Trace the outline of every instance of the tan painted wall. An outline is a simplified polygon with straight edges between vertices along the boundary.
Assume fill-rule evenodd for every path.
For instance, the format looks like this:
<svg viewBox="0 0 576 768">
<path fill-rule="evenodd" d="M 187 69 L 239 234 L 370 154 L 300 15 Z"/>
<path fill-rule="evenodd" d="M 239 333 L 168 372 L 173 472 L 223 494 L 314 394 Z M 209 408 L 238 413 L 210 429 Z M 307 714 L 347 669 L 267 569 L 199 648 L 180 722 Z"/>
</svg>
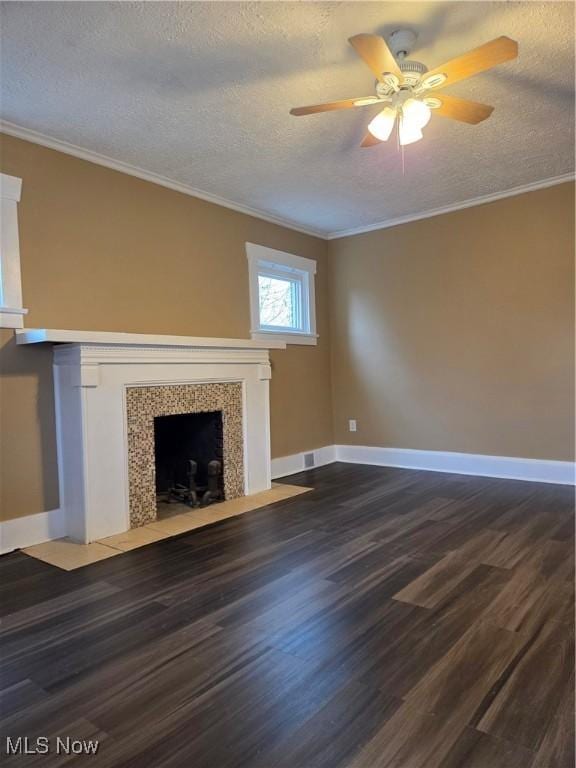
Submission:
<svg viewBox="0 0 576 768">
<path fill-rule="evenodd" d="M 574 346 L 574 189 L 568 184 L 431 219 L 327 243 L 17 139 L 2 136 L 1 170 L 24 179 L 20 216 L 23 287 L 29 326 L 217 336 L 248 337 L 249 327 L 246 240 L 317 259 L 319 345 L 273 353 L 272 408 L 272 453 L 281 456 L 337 442 L 554 459 L 573 458 Z M 0 331 L 1 520 L 58 507 L 57 477 L 50 348 L 16 348 L 11 331 Z M 328 296 L 329 271 L 332 351 L 330 371 Z M 347 432 L 347 418 L 358 419 L 358 433 Z"/>
<path fill-rule="evenodd" d="M 331 243 L 331 293 L 334 425 L 337 443 L 385 446 L 561 460 L 572 460 L 574 449 L 574 186 L 566 184 L 489 204 Z M 358 419 L 358 433 L 347 432 L 347 419 Z"/>
<path fill-rule="evenodd" d="M 322 241 L 15 138 L 2 136 L 1 171 L 23 178 L 23 192 L 19 213 L 24 303 L 30 309 L 26 326 L 247 338 L 249 334 L 248 271 L 244 245 L 247 240 L 318 260 L 317 316 L 320 339 L 317 347 L 292 346 L 272 354 L 271 424 L 273 456 L 282 456 L 332 443 L 327 298 L 327 244 Z M 58 507 L 58 498 L 50 349 L 16 348 L 10 330 L 0 333 L 1 460 L 2 498 L 0 519 L 9 519 Z"/>
</svg>

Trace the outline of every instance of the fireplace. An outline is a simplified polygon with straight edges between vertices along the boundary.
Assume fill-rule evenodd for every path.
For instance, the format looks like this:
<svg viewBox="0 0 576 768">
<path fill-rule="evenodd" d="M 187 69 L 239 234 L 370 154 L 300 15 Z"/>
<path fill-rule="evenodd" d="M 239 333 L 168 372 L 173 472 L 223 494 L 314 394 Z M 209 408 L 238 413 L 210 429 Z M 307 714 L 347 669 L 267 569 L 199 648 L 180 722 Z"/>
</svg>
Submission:
<svg viewBox="0 0 576 768">
<path fill-rule="evenodd" d="M 270 488 L 269 380 L 271 376 L 268 347 L 285 348 L 284 342 L 166 336 L 104 332 L 39 329 L 25 329 L 17 338 L 18 344 L 54 344 L 54 376 L 62 533 L 81 543 L 102 539 L 157 520 L 155 441 L 155 418 L 194 414 L 221 414 L 223 451 L 222 486 L 225 499 L 232 499 Z"/>
<path fill-rule="evenodd" d="M 208 466 L 201 454 L 209 455 L 208 461 L 221 459 L 221 494 L 224 499 L 232 499 L 245 494 L 244 462 L 243 385 L 239 382 L 216 382 L 210 383 L 127 387 L 126 392 L 130 527 L 140 527 L 158 518 L 157 494 L 159 490 L 165 491 L 172 480 L 176 486 L 189 486 L 190 461 L 196 462 L 202 481 L 208 474 Z M 194 499 L 180 498 L 174 493 L 174 500 L 187 502 Z M 160 448 L 160 463 L 156 456 Z"/>
<path fill-rule="evenodd" d="M 193 508 L 224 500 L 223 468 L 224 462 L 224 445 L 222 411 L 217 411 L 161 416 L 154 418 L 154 442 L 157 513 L 159 517 L 168 511 L 167 505 L 176 502 L 182 502 Z"/>
</svg>

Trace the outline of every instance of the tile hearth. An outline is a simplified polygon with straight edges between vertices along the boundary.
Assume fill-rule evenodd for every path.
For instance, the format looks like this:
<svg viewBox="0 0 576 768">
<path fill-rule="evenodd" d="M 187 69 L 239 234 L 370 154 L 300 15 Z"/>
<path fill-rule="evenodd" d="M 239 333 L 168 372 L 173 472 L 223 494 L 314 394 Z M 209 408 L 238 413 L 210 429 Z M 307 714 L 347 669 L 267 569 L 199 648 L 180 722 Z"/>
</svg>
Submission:
<svg viewBox="0 0 576 768">
<path fill-rule="evenodd" d="M 240 497 L 209 506 L 203 509 L 189 509 L 181 505 L 177 505 L 186 510 L 143 526 L 88 544 L 79 544 L 66 539 L 60 539 L 39 544 L 22 550 L 25 554 L 48 563 L 64 570 L 74 570 L 146 545 L 190 531 L 281 501 L 294 497 L 312 490 L 311 488 L 280 483 L 273 483 L 271 489 L 248 496 Z"/>
</svg>

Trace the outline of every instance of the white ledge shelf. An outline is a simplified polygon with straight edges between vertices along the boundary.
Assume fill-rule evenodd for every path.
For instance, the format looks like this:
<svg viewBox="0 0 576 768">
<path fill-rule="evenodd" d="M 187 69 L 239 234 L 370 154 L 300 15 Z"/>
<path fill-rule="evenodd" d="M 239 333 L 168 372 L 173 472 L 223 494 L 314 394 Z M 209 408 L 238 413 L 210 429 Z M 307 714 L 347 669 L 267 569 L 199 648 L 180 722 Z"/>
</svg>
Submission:
<svg viewBox="0 0 576 768">
<path fill-rule="evenodd" d="M 17 345 L 25 345 L 46 343 L 57 344 L 97 344 L 106 345 L 172 347 L 235 349 L 286 349 L 286 343 L 276 339 L 257 340 L 182 336 L 92 331 L 59 330 L 55 329 L 19 329 L 15 331 Z"/>
</svg>

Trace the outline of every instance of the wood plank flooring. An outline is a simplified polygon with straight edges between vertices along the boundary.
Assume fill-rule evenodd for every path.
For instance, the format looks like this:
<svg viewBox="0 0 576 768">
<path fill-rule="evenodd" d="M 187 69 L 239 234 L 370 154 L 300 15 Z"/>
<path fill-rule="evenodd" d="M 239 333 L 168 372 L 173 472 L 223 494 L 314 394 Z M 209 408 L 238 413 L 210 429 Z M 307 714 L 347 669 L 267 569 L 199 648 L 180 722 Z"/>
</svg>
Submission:
<svg viewBox="0 0 576 768">
<path fill-rule="evenodd" d="M 375 467 L 335 464 L 288 478 L 289 482 L 315 488 L 309 493 L 67 573 L 18 552 L 0 558 L 0 668 L 2 753 L 22 735 L 31 751 L 38 736 L 50 738 L 50 754 L 6 755 L 5 764 L 53 766 L 86 765 L 101 768 L 572 768 L 574 764 L 574 494 L 568 487 Z M 56 736 L 99 741 L 97 755 L 56 755 Z"/>
</svg>

